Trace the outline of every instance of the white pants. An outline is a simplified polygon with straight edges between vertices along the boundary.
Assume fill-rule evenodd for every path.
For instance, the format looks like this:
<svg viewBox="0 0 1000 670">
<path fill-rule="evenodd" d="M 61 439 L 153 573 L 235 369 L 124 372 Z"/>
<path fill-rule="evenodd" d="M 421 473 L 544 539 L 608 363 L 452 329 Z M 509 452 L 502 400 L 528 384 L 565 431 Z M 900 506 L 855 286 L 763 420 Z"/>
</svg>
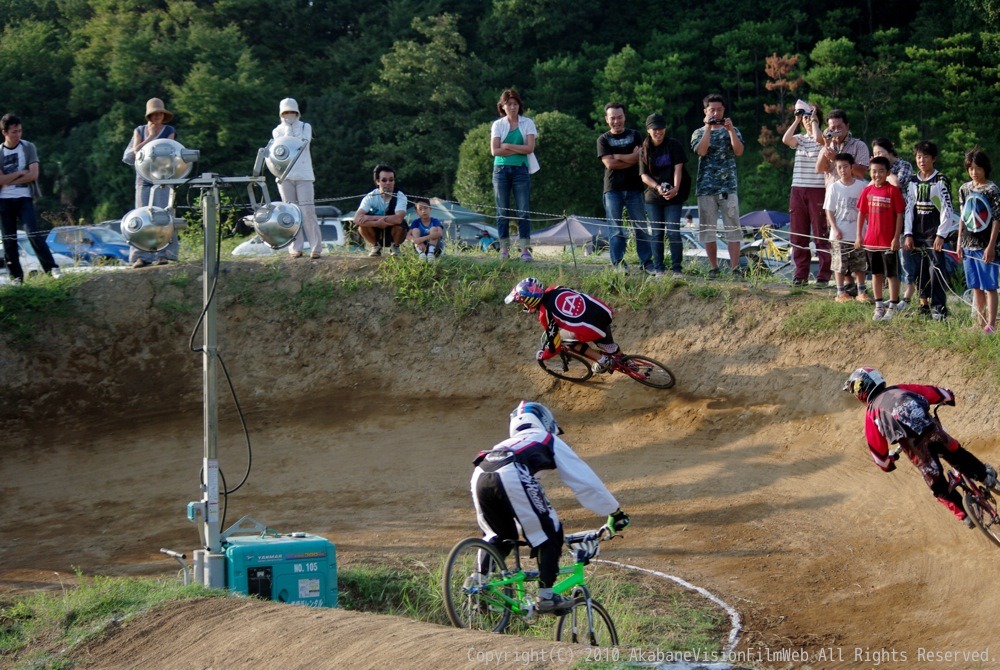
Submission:
<svg viewBox="0 0 1000 670">
<path fill-rule="evenodd" d="M 308 239 L 312 256 L 319 256 L 322 251 L 322 240 L 315 208 L 314 181 L 290 180 L 286 180 L 278 184 L 278 189 L 283 202 L 297 204 L 301 209 L 303 222 L 302 226 L 289 247 L 290 254 L 300 254 L 304 247 L 304 242 Z"/>
</svg>

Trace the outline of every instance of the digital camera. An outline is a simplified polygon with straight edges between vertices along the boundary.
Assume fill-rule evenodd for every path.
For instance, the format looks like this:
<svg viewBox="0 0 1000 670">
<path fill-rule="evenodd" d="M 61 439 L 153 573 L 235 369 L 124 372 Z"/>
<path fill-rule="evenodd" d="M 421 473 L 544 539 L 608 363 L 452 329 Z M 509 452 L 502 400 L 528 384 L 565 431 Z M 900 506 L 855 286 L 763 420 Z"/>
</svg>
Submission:
<svg viewBox="0 0 1000 670">
<path fill-rule="evenodd" d="M 840 135 L 839 131 L 829 130 L 829 129 L 824 132 L 824 137 L 829 140 L 837 139 Z"/>
<path fill-rule="evenodd" d="M 711 117 L 707 122 L 708 125 L 722 125 L 724 124 L 724 120 L 717 117 Z"/>
<path fill-rule="evenodd" d="M 810 117 L 812 116 L 812 112 L 801 109 L 796 109 L 794 113 L 796 117 L 797 116 Z"/>
</svg>

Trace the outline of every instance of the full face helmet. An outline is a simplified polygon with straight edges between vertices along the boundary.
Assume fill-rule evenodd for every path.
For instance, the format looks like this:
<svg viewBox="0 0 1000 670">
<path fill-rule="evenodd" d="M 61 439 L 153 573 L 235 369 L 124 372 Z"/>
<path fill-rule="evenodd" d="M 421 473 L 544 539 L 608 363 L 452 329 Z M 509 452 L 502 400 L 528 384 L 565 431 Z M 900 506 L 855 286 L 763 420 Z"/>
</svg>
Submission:
<svg viewBox="0 0 1000 670">
<path fill-rule="evenodd" d="M 867 403 L 873 398 L 884 390 L 886 386 L 885 380 L 879 371 L 870 367 L 860 367 L 850 375 L 842 390 L 850 392 L 856 396 L 863 403 Z"/>
<path fill-rule="evenodd" d="M 509 304 L 513 302 L 521 303 L 524 307 L 524 311 L 533 311 L 539 304 L 544 293 L 544 287 L 540 281 L 533 277 L 527 277 L 521 281 L 516 285 L 505 299 L 505 304 Z"/>
<path fill-rule="evenodd" d="M 522 431 L 536 429 L 540 429 L 552 434 L 558 435 L 563 433 L 550 410 L 539 402 L 521 401 L 510 414 L 509 434 L 511 438 Z"/>
</svg>

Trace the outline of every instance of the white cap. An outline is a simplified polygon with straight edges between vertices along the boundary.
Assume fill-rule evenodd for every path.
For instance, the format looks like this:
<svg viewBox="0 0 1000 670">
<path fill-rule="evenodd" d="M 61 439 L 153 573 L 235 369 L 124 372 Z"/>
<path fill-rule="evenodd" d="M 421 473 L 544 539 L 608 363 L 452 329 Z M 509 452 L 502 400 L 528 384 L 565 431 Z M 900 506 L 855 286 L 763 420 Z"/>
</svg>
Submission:
<svg viewBox="0 0 1000 670">
<path fill-rule="evenodd" d="M 293 112 L 297 114 L 300 114 L 298 105 L 295 99 L 291 98 L 286 98 L 281 101 L 279 107 L 279 113 L 283 114 L 286 112 Z"/>
</svg>

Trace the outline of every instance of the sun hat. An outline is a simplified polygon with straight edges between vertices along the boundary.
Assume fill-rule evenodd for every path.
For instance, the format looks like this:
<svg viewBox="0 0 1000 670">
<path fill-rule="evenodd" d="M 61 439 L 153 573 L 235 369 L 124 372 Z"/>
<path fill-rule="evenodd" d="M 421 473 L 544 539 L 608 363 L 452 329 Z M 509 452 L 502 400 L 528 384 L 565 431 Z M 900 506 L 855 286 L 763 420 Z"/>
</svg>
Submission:
<svg viewBox="0 0 1000 670">
<path fill-rule="evenodd" d="M 293 112 L 296 114 L 300 115 L 299 107 L 295 99 L 291 98 L 284 98 L 279 105 L 279 114 L 283 114 L 287 112 Z"/>
<path fill-rule="evenodd" d="M 173 114 L 165 108 L 163 101 L 158 98 L 152 98 L 147 101 L 146 106 L 145 118 L 148 120 L 152 113 L 160 112 L 164 114 L 163 123 L 168 123 L 173 119 Z"/>
</svg>

